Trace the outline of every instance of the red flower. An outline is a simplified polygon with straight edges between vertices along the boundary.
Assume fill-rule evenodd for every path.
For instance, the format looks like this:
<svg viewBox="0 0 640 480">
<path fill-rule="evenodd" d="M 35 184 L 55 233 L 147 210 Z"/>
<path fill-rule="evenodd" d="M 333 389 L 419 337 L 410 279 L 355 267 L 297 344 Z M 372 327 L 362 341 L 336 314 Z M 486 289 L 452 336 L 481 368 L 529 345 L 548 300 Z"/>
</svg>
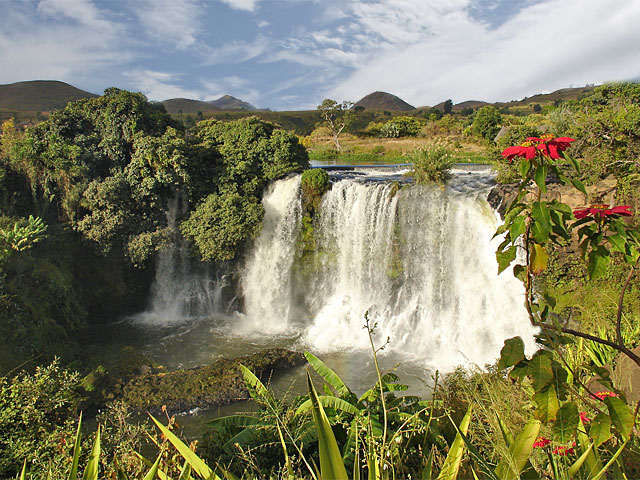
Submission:
<svg viewBox="0 0 640 480">
<path fill-rule="evenodd" d="M 576 444 L 575 442 L 572 442 L 572 446 L 568 447 L 562 446 L 558 446 L 553 448 L 552 453 L 555 455 L 563 456 L 570 455 L 574 455 L 575 452 L 574 448 Z"/>
<path fill-rule="evenodd" d="M 552 159 L 560 159 L 560 153 L 570 146 L 574 139 L 567 137 L 560 137 L 556 138 L 551 135 L 544 135 L 540 138 L 536 137 L 528 137 L 525 142 L 521 145 L 509 147 L 502 152 L 502 156 L 506 158 L 511 162 L 515 156 L 520 156 L 529 160 L 533 159 L 538 153 L 544 157 Z"/>
<path fill-rule="evenodd" d="M 618 206 L 609 208 L 609 204 L 601 204 L 597 205 L 593 205 L 588 208 L 574 210 L 573 213 L 576 219 L 582 219 L 588 216 L 592 216 L 597 219 L 602 219 L 606 217 L 628 216 L 632 216 L 632 212 L 629 210 L 631 206 Z"/>
<path fill-rule="evenodd" d="M 582 411 L 583 412 L 579 412 L 580 419 L 582 422 L 583 423 L 587 423 L 591 421 L 586 412 Z"/>
<path fill-rule="evenodd" d="M 538 437 L 534 443 L 533 446 L 535 448 L 543 448 L 551 443 L 551 442 L 548 438 L 544 437 Z"/>
<path fill-rule="evenodd" d="M 616 393 L 608 391 L 603 391 L 601 392 L 597 392 L 593 395 L 596 397 L 602 400 L 603 400 L 608 397 L 618 397 L 618 395 Z"/>
</svg>

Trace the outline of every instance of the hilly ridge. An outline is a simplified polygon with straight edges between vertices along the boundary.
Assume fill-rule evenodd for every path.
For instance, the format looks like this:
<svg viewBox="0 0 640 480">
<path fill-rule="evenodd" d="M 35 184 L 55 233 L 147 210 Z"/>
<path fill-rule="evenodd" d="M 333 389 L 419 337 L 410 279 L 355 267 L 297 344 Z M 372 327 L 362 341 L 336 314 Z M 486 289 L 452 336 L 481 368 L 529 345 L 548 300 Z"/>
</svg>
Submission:
<svg viewBox="0 0 640 480">
<path fill-rule="evenodd" d="M 62 108 L 69 102 L 85 98 L 97 97 L 98 95 L 88 92 L 82 90 L 60 81 L 40 80 L 35 80 L 3 85 L 0 85 L 0 109 L 22 111 L 45 112 Z"/>
<path fill-rule="evenodd" d="M 376 91 L 364 97 L 355 103 L 355 107 L 363 107 L 370 110 L 372 110 L 406 111 L 415 110 L 415 108 L 400 98 L 392 94 L 386 92 Z"/>
</svg>

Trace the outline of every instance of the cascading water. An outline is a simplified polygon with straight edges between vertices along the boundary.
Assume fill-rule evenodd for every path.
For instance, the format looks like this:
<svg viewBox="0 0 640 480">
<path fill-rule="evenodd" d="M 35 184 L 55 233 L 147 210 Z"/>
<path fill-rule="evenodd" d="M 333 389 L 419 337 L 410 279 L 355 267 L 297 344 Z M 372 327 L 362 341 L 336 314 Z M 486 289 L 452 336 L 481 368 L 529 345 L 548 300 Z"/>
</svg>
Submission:
<svg viewBox="0 0 640 480">
<path fill-rule="evenodd" d="M 133 317 L 134 322 L 159 326 L 164 326 L 184 322 L 186 319 L 208 317 L 221 310 L 221 281 L 214 276 L 209 265 L 196 260 L 189 254 L 189 246 L 177 228 L 178 220 L 186 211 L 186 202 L 181 196 L 177 195 L 168 203 L 167 216 L 167 223 L 169 231 L 173 238 L 172 242 L 158 253 L 155 279 L 152 288 L 152 294 L 148 310 Z"/>
<path fill-rule="evenodd" d="M 522 285 L 508 273 L 498 276 L 494 252 L 496 245 L 491 239 L 497 224 L 496 214 L 485 201 L 490 172 L 466 172 L 455 177 L 445 190 L 429 186 L 405 186 L 396 193 L 397 186 L 390 182 L 356 178 L 336 181 L 323 200 L 320 218 L 316 225 L 317 270 L 303 281 L 291 281 L 297 246 L 296 226 L 299 222 L 297 186 L 292 178 L 278 184 L 263 198 L 268 219 L 246 267 L 243 287 L 246 309 L 245 325 L 263 332 L 280 332 L 287 326 L 296 328 L 304 346 L 320 353 L 368 348 L 368 339 L 363 329 L 365 310 L 376 327 L 378 342 L 390 337 L 389 351 L 442 370 L 463 363 L 483 364 L 493 362 L 506 338 L 521 334 L 531 346 L 533 331 L 524 312 Z M 291 311 L 299 318 L 291 319 Z"/>
<path fill-rule="evenodd" d="M 287 329 L 292 307 L 291 294 L 291 270 L 296 254 L 295 249 L 301 216 L 299 193 L 300 185 L 300 176 L 295 176 L 275 183 L 265 194 L 262 202 L 265 210 L 261 235 L 256 241 L 241 280 L 241 286 L 244 298 L 245 311 L 248 321 L 241 323 L 240 327 L 246 331 L 269 333 L 278 333 Z"/>
</svg>

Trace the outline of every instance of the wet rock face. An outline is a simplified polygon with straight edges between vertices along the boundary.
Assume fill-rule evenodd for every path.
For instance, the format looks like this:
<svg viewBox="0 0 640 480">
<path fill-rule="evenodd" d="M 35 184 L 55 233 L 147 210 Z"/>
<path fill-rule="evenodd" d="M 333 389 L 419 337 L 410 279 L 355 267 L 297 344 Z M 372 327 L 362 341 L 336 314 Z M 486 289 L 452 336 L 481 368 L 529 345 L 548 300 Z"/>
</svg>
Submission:
<svg viewBox="0 0 640 480">
<path fill-rule="evenodd" d="M 234 359 L 222 359 L 213 364 L 186 370 L 179 370 L 171 372 L 160 372 L 153 370 L 143 371 L 127 380 L 116 393 L 116 399 L 122 399 L 133 409 L 139 411 L 147 411 L 157 415 L 165 405 L 170 413 L 187 411 L 197 408 L 212 408 L 250 398 L 239 367 L 240 363 L 248 368 L 265 383 L 273 374 L 282 370 L 304 364 L 306 360 L 303 354 L 283 349 L 271 349 L 256 354 Z"/>
<path fill-rule="evenodd" d="M 593 204 L 597 204 L 602 203 L 611 205 L 615 204 L 615 198 L 617 183 L 616 179 L 612 175 L 593 185 L 586 187 L 587 197 L 571 185 L 565 186 L 558 183 L 550 183 L 547 188 L 547 192 L 542 196 L 542 200 L 547 201 L 557 200 L 568 205 L 573 209 L 575 209 Z M 494 186 L 488 195 L 487 200 L 492 207 L 498 211 L 503 219 L 507 207 L 513 200 L 517 193 L 517 184 L 503 184 Z M 526 201 L 534 201 L 534 188 L 532 184 L 529 195 L 526 197 Z"/>
</svg>

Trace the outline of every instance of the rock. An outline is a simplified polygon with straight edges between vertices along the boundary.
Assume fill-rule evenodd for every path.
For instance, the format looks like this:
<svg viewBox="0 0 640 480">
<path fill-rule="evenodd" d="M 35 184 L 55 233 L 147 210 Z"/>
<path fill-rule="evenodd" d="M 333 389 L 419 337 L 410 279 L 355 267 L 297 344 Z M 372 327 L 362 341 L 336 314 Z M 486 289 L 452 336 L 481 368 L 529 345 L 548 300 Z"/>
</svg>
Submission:
<svg viewBox="0 0 640 480">
<path fill-rule="evenodd" d="M 232 359 L 221 359 L 213 364 L 186 370 L 156 373 L 149 371 L 136 375 L 127 380 L 117 396 L 135 410 L 158 414 L 165 404 L 170 413 L 187 411 L 196 408 L 211 408 L 250 398 L 239 367 L 240 363 L 250 369 L 257 377 L 266 382 L 274 372 L 304 364 L 306 360 L 303 354 L 283 349 L 271 349 L 253 355 Z"/>
<path fill-rule="evenodd" d="M 619 354 L 613 373 L 612 378 L 615 386 L 624 392 L 628 403 L 637 403 L 640 399 L 640 367 L 632 360 L 623 354 Z M 640 346 L 639 346 L 632 350 L 636 355 L 640 355 Z"/>
</svg>

